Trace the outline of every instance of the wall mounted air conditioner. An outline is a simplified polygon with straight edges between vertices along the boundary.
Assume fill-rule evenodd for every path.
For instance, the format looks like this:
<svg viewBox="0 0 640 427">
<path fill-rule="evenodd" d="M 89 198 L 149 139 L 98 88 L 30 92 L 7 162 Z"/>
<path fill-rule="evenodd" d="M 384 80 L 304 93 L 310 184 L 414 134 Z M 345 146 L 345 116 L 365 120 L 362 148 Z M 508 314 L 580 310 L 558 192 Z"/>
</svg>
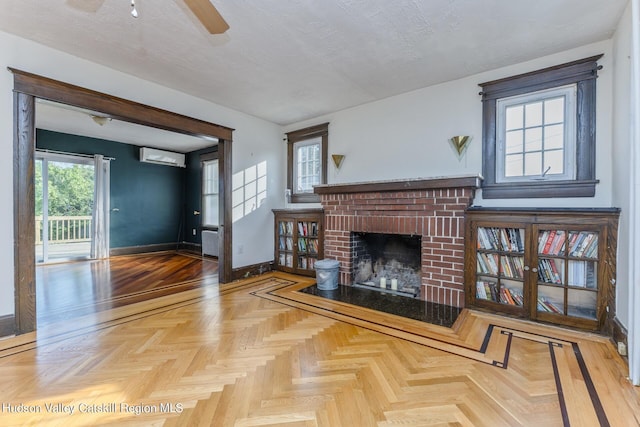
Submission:
<svg viewBox="0 0 640 427">
<path fill-rule="evenodd" d="M 143 162 L 151 163 L 174 166 L 179 167 L 185 167 L 185 154 L 172 152 L 145 147 L 140 147 L 140 161 Z"/>
</svg>

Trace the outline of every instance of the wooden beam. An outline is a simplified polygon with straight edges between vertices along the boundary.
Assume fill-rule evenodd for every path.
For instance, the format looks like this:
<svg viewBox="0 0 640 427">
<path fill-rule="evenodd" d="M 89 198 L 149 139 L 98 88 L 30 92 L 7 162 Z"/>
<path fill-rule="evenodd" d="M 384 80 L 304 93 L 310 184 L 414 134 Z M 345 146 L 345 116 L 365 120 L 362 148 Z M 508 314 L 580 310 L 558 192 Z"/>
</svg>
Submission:
<svg viewBox="0 0 640 427">
<path fill-rule="evenodd" d="M 165 110 L 88 89 L 16 69 L 8 68 L 14 75 L 14 90 L 23 93 L 42 99 L 58 102 L 98 112 L 107 117 L 127 122 L 202 138 L 213 138 L 231 140 L 233 129 L 220 125 L 211 123 Z"/>
</svg>

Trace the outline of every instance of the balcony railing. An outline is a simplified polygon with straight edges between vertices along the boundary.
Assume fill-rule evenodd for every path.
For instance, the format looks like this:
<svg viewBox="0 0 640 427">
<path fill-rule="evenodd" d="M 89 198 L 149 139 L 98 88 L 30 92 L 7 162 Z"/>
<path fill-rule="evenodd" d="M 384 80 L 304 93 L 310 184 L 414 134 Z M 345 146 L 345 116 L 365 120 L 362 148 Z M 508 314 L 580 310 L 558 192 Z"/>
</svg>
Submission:
<svg viewBox="0 0 640 427">
<path fill-rule="evenodd" d="M 47 224 L 48 228 L 48 241 L 54 243 L 64 243 L 87 242 L 91 242 L 92 216 L 49 216 Z M 36 216 L 36 245 L 42 244 L 44 233 L 44 221 L 42 216 Z"/>
</svg>

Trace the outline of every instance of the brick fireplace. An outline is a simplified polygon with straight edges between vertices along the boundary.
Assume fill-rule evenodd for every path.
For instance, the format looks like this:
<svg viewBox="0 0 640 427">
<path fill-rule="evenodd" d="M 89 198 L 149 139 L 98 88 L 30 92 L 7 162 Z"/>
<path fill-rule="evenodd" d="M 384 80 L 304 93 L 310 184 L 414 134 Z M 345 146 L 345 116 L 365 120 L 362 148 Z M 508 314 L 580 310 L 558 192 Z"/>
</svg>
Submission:
<svg viewBox="0 0 640 427">
<path fill-rule="evenodd" d="M 353 233 L 372 233 L 395 234 L 421 237 L 421 282 L 420 299 L 458 307 L 464 306 L 463 272 L 464 266 L 464 211 L 472 202 L 481 179 L 477 176 L 373 182 L 364 183 L 319 185 L 314 188 L 321 197 L 321 203 L 325 213 L 324 254 L 326 258 L 340 261 L 339 283 L 346 285 L 353 285 Z"/>
</svg>

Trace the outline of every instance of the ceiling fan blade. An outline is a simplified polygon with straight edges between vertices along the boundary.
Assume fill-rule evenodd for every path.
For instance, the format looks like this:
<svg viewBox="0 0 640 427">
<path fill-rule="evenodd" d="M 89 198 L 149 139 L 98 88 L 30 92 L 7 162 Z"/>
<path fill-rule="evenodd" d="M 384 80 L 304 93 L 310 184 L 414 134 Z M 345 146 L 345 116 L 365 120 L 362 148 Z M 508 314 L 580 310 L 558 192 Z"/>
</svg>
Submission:
<svg viewBox="0 0 640 427">
<path fill-rule="evenodd" d="M 221 34 L 228 30 L 229 26 L 209 0 L 184 0 L 185 3 L 208 31 L 212 34 Z"/>
<path fill-rule="evenodd" d="M 71 7 L 78 10 L 86 12 L 94 13 L 98 11 L 103 4 L 105 0 L 66 0 L 66 4 Z"/>
</svg>

